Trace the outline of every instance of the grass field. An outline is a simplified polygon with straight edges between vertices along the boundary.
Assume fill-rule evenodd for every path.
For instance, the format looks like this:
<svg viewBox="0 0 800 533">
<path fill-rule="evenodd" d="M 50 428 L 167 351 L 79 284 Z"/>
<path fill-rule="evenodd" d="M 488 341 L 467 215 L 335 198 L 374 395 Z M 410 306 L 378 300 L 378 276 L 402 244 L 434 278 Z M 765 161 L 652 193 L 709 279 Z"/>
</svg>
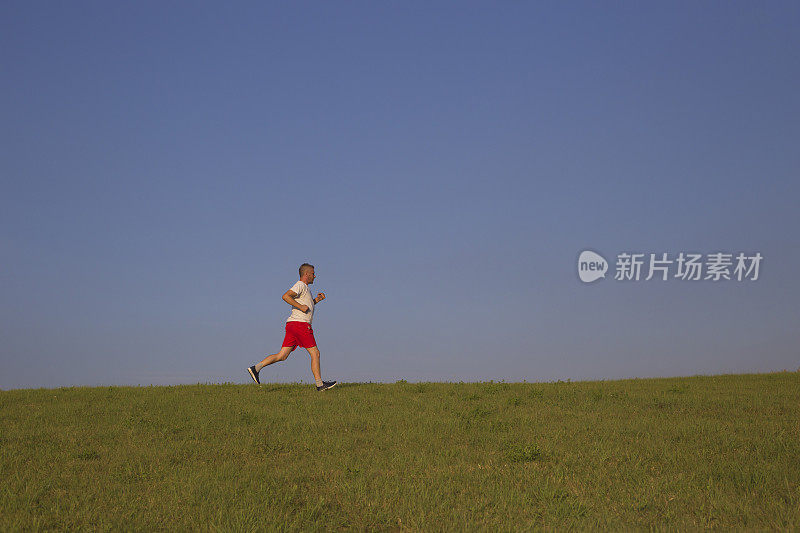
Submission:
<svg viewBox="0 0 800 533">
<path fill-rule="evenodd" d="M 0 529 L 270 530 L 515 530 L 533 528 L 687 528 L 800 529 L 800 372 L 598 382 L 345 384 L 319 394 L 309 385 L 206 385 L 163 387 L 78 388 L 0 391 Z"/>
</svg>

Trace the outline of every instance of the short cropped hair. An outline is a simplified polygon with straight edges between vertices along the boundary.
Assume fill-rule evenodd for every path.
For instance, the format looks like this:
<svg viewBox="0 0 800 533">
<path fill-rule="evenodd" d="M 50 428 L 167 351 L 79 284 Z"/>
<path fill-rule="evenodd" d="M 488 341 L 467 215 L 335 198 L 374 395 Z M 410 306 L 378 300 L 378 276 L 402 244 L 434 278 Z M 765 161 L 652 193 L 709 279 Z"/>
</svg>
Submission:
<svg viewBox="0 0 800 533">
<path fill-rule="evenodd" d="M 314 267 L 314 266 L 308 263 L 303 263 L 299 268 L 299 274 L 301 278 L 307 270 L 315 268 Z"/>
</svg>

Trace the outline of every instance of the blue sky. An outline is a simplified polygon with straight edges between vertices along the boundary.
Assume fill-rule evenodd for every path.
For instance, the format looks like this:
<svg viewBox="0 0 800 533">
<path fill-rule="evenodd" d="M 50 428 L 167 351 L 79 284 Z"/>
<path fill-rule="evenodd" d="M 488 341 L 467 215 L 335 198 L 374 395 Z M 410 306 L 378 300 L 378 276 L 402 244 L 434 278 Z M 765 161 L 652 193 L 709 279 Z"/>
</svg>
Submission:
<svg viewBox="0 0 800 533">
<path fill-rule="evenodd" d="M 5 3 L 0 8 L 0 142 L 0 388 L 248 381 L 244 368 L 279 348 L 289 307 L 279 298 L 296 280 L 300 262 L 316 264 L 315 290 L 327 292 L 314 321 L 325 379 L 348 381 L 544 381 L 797 370 L 800 365 L 797 326 L 800 318 L 798 185 L 800 144 L 800 6 L 794 2 L 546 3 L 315 2 L 281 3 Z M 576 260 L 584 249 L 596 250 L 613 263 L 617 253 L 760 252 L 764 257 L 758 281 L 579 281 Z M 263 381 L 310 381 L 309 356 L 302 352 L 263 371 Z"/>
</svg>

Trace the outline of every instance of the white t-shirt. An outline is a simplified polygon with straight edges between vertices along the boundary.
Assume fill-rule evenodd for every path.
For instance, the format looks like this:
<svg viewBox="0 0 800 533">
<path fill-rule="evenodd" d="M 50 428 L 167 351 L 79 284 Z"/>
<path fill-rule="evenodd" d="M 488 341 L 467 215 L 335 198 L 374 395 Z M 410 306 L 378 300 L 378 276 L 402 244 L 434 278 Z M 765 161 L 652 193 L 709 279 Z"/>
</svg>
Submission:
<svg viewBox="0 0 800 533">
<path fill-rule="evenodd" d="M 313 296 L 312 295 L 307 284 L 301 281 L 298 281 L 289 289 L 298 295 L 294 298 L 298 303 L 309 307 L 309 311 L 305 313 L 292 306 L 292 310 L 287 322 L 293 321 L 306 322 L 311 324 L 313 318 L 314 306 Z"/>
</svg>

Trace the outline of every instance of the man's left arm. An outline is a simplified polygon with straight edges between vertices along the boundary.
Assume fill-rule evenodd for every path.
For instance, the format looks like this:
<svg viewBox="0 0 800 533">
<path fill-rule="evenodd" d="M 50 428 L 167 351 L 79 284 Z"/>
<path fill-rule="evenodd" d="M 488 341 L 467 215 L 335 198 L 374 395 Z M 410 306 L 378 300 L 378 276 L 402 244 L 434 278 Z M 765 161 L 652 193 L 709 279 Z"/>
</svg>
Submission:
<svg viewBox="0 0 800 533">
<path fill-rule="evenodd" d="M 315 305 L 326 298 L 326 297 L 323 291 L 317 294 L 317 295 L 314 299 L 314 301 Z"/>
</svg>

